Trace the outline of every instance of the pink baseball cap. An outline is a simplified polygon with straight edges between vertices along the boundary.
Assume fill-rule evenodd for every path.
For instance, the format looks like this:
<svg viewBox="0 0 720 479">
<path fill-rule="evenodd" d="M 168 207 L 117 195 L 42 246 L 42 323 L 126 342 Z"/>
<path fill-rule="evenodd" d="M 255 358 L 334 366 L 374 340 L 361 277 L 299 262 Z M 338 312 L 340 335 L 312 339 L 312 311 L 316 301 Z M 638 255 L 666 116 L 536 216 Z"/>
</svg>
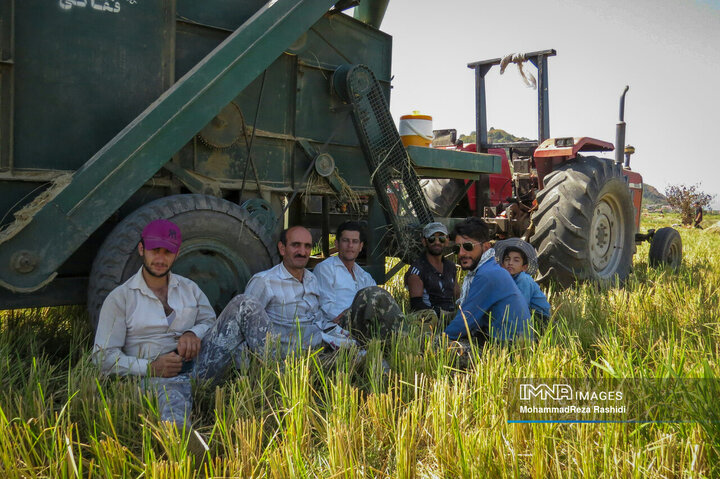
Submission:
<svg viewBox="0 0 720 479">
<path fill-rule="evenodd" d="M 164 248 L 176 255 L 181 245 L 182 239 L 181 232 L 177 225 L 170 221 L 165 219 L 159 219 L 151 222 L 142 230 L 142 237 L 145 249 Z"/>
</svg>

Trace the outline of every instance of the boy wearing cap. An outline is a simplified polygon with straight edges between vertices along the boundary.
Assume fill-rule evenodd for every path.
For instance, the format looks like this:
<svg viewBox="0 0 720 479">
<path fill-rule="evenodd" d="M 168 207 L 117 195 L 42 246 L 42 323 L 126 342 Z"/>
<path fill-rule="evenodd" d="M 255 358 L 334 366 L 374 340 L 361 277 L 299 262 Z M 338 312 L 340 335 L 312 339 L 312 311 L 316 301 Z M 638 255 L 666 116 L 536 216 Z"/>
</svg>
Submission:
<svg viewBox="0 0 720 479">
<path fill-rule="evenodd" d="M 550 316 L 551 308 L 544 293 L 533 279 L 531 275 L 537 271 L 537 258 L 534 248 L 528 243 L 518 238 L 513 238 L 497 242 L 495 246 L 496 258 L 503 268 L 510 273 L 519 289 L 527 301 L 531 313 L 535 318 L 540 320 L 539 324 L 545 324 Z"/>
<path fill-rule="evenodd" d="M 441 222 L 431 222 L 424 227 L 422 242 L 425 249 L 425 254 L 410 265 L 405 277 L 405 283 L 409 291 L 411 312 L 432 309 L 440 316 L 442 311 L 453 312 L 455 308 L 455 301 L 459 295 L 459 286 L 456 280 L 457 268 L 453 262 L 442 257 L 448 238 L 448 230 Z"/>
<path fill-rule="evenodd" d="M 250 338 L 245 338 L 246 322 L 251 321 L 258 326 L 267 325 L 267 317 L 254 300 L 246 298 L 237 307 L 243 310 L 243 315 L 227 315 L 216 322 L 214 311 L 205 295 L 194 281 L 170 272 L 179 251 L 182 239 L 179 227 L 168 220 L 160 219 L 151 222 L 144 228 L 137 249 L 143 264 L 138 272 L 111 292 L 105 300 L 101 309 L 94 343 L 93 358 L 104 374 L 147 376 L 146 386 L 156 392 L 161 419 L 181 425 L 188 420 L 191 406 L 190 377 L 211 379 L 220 377 L 238 350 L 242 350 L 245 345 L 256 346 Z M 244 324 L 235 324 L 241 319 Z"/>
</svg>

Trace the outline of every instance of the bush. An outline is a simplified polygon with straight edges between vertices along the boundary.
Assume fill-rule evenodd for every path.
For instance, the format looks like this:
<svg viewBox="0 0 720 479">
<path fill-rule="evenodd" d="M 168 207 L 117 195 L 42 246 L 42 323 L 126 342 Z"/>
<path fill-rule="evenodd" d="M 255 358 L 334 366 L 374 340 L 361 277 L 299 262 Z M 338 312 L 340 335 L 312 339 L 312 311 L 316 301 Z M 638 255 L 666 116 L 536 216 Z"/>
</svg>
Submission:
<svg viewBox="0 0 720 479">
<path fill-rule="evenodd" d="M 699 185 L 687 185 L 682 184 L 678 185 L 671 185 L 666 188 L 665 193 L 669 204 L 674 208 L 678 209 L 681 216 L 682 225 L 690 225 L 693 221 L 695 216 L 694 207 L 693 207 L 696 202 L 703 208 L 707 208 L 715 196 L 711 195 L 699 190 Z"/>
</svg>

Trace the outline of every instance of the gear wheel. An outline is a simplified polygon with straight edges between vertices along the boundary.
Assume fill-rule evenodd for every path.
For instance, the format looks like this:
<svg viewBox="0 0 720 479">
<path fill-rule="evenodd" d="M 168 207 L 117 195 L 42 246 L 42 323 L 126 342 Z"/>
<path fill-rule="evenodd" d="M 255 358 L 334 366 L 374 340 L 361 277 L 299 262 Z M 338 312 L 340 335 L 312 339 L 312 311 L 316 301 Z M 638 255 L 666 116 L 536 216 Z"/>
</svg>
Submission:
<svg viewBox="0 0 720 479">
<path fill-rule="evenodd" d="M 198 137 L 206 146 L 216 149 L 225 149 L 230 147 L 237 142 L 243 132 L 244 118 L 238 105 L 234 102 L 230 102 L 199 132 Z"/>
</svg>

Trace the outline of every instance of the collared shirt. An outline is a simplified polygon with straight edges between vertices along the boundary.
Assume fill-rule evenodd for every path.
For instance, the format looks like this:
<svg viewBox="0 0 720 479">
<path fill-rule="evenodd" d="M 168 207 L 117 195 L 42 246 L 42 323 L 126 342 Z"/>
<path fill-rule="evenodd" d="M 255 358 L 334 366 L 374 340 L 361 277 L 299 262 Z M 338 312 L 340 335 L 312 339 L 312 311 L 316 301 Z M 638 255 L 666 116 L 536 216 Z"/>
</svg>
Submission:
<svg viewBox="0 0 720 479">
<path fill-rule="evenodd" d="M 494 248 L 489 248 L 486 252 L 482 254 L 478 264 L 473 271 L 469 271 L 466 275 L 463 282 L 461 289 L 461 293 L 460 297 L 456 302 L 458 306 L 462 305 L 466 298 L 471 284 L 474 278 L 476 273 L 480 267 L 491 259 L 495 260 L 495 252 Z"/>
<path fill-rule="evenodd" d="M 265 311 L 270 321 L 273 335 L 279 336 L 281 344 L 287 348 L 294 344 L 294 340 L 300 332 L 303 347 L 318 347 L 322 342 L 322 332 L 325 321 L 320 309 L 320 298 L 317 278 L 308 269 L 304 270 L 302 283 L 296 278 L 280 263 L 272 268 L 255 274 L 248 283 L 244 293 L 257 300 Z"/>
<path fill-rule="evenodd" d="M 177 340 L 184 332 L 191 331 L 201 340 L 215 322 L 215 314 L 206 296 L 193 281 L 172 273 L 168 274 L 168 296 L 167 301 L 175 316 L 170 325 L 162 303 L 150 289 L 142 276 L 142 267 L 136 274 L 112 291 L 105 300 L 101 309 L 95 339 L 93 357 L 104 373 L 114 373 L 124 375 L 146 375 L 150 363 L 158 356 L 174 350 L 177 346 Z"/>
<path fill-rule="evenodd" d="M 331 256 L 317 265 L 313 272 L 319 282 L 320 290 L 320 307 L 326 320 L 331 321 L 351 306 L 357 292 L 362 289 L 371 286 L 377 286 L 372 276 L 356 263 L 353 264 L 354 279 L 339 256 Z"/>
<path fill-rule="evenodd" d="M 549 317 L 551 313 L 551 307 L 545 295 L 542 291 L 539 286 L 530 275 L 525 272 L 521 272 L 513 276 L 513 279 L 526 300 L 531 311 L 535 310 L 544 315 Z"/>
<path fill-rule="evenodd" d="M 474 278 L 467 290 L 467 294 L 455 317 L 444 331 L 453 340 L 466 336 L 469 330 L 471 335 L 478 330 L 488 331 L 494 339 L 503 341 L 512 340 L 515 336 L 532 335 L 529 325 L 530 315 L 527 303 L 510 274 L 495 261 L 493 251 L 491 256 L 492 260 L 481 261 L 473 273 Z"/>
</svg>

